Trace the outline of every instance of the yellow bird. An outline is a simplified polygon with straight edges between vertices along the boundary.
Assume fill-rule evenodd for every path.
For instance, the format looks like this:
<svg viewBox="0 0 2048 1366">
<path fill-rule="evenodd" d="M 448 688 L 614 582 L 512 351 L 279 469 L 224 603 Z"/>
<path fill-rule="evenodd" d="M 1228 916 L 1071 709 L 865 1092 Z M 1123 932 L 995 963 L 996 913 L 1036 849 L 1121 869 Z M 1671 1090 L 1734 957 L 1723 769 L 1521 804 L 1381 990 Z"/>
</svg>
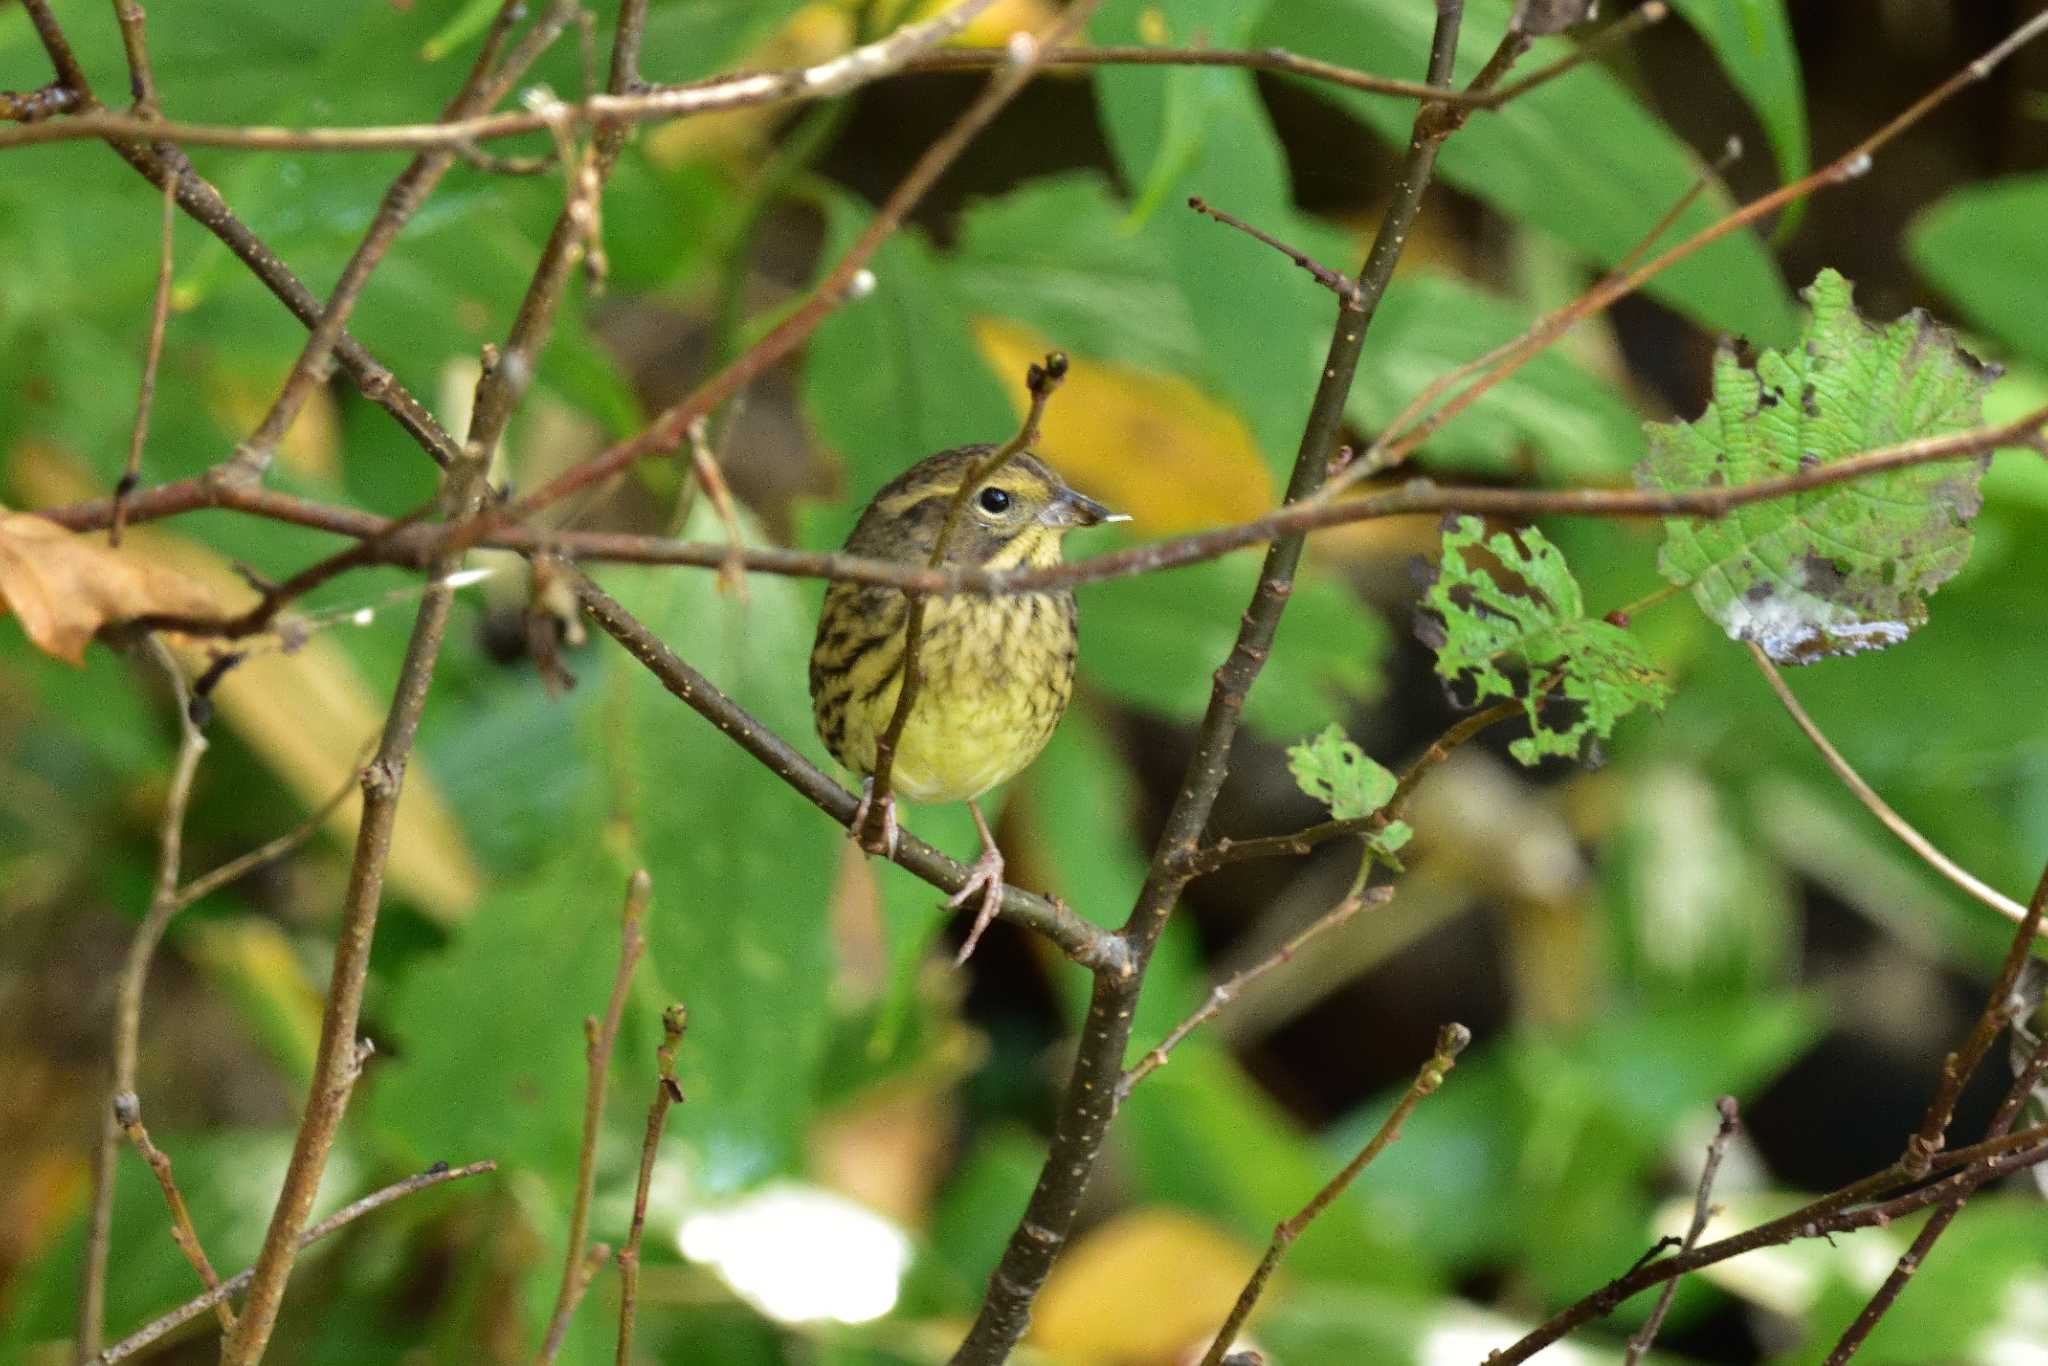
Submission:
<svg viewBox="0 0 2048 1366">
<path fill-rule="evenodd" d="M 917 654 L 919 682 L 891 767 L 890 791 L 882 809 L 885 851 L 893 853 L 897 834 L 894 799 L 928 803 L 967 801 L 984 845 L 970 880 L 947 904 L 958 909 L 980 891 L 979 913 L 959 957 L 964 961 L 1001 904 L 1004 860 L 975 799 L 1025 769 L 1042 750 L 1070 699 L 1076 656 L 1076 607 L 1071 591 L 992 596 L 933 596 L 926 605 Z M 826 592 L 810 663 L 810 689 L 818 733 L 836 759 L 863 778 L 863 799 L 850 830 L 859 839 L 869 815 L 878 742 L 889 728 L 901 691 L 908 599 L 900 591 L 880 586 L 835 581 Z M 1039 459 L 1020 451 L 971 491 L 955 522 L 943 564 L 1003 569 L 1059 564 L 1063 539 L 1074 528 L 1127 519 L 1072 489 Z M 995 447 L 977 444 L 941 452 L 920 462 L 875 493 L 844 546 L 849 554 L 926 565 L 963 480 L 986 463 Z"/>
</svg>

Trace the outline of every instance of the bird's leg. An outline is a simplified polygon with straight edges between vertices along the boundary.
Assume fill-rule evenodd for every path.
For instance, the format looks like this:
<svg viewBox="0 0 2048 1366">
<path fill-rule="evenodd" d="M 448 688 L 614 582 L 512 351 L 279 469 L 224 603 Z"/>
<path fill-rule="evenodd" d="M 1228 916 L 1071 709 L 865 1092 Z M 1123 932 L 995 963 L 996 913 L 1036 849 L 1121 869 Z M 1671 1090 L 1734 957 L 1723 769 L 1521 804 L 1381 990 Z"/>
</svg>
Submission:
<svg viewBox="0 0 2048 1366">
<path fill-rule="evenodd" d="M 983 844 L 983 852 L 971 869 L 968 880 L 946 903 L 947 907 L 957 909 L 965 906 L 978 890 L 980 894 L 980 906 L 967 938 L 956 958 L 956 967 L 964 964 L 975 948 L 982 934 L 995 917 L 1002 903 L 1004 884 L 1005 861 L 976 802 L 970 799 L 968 803 Z"/>
<path fill-rule="evenodd" d="M 868 828 L 874 797 L 874 780 L 871 776 L 863 779 L 861 799 L 848 826 L 848 833 L 868 854 L 883 854 L 894 860 L 900 837 L 894 794 L 885 794 L 880 805 L 881 830 L 879 839 L 873 838 Z"/>
</svg>

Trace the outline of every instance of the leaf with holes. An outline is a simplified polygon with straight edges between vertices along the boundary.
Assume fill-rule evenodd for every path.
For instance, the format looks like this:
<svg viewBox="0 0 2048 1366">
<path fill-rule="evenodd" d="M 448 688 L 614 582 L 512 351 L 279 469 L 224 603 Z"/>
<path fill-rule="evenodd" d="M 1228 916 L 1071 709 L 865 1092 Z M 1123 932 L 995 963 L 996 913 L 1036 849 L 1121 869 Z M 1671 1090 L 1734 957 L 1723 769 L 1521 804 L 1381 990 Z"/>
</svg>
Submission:
<svg viewBox="0 0 2048 1366">
<path fill-rule="evenodd" d="M 1605 739 L 1621 718 L 1642 705 L 1659 710 L 1669 696 L 1669 682 L 1654 668 L 1642 644 L 1624 628 L 1586 616 L 1581 591 L 1561 553 L 1534 527 L 1487 536 L 1479 518 L 1464 516 L 1446 529 L 1436 578 L 1427 591 L 1418 634 L 1437 649 L 1437 671 L 1449 684 L 1470 686 L 1473 706 L 1492 696 L 1522 701 L 1532 733 L 1510 745 L 1513 756 L 1531 766 L 1547 755 L 1577 756 L 1586 738 Z M 1467 552 L 1486 552 L 1521 584 L 1511 588 L 1498 573 Z"/>
<path fill-rule="evenodd" d="M 1925 597 L 1967 562 L 1987 456 L 1911 467 L 1744 506 L 1717 520 L 1668 519 L 1659 568 L 1673 584 L 1691 587 L 1700 606 L 1735 639 L 1754 642 L 1778 663 L 1801 663 L 1896 644 L 1926 619 Z M 1804 293 L 1812 313 L 1799 344 L 1787 351 L 1768 350 L 1748 361 L 1728 346 L 1717 357 L 1710 407 L 1694 422 L 1650 425 L 1648 458 L 1637 467 L 1640 484 L 1673 491 L 1745 484 L 1790 474 L 1876 448 L 1980 426 L 1983 394 L 1998 372 L 1962 350 L 1952 333 L 1918 310 L 1882 326 L 1865 320 L 1854 308 L 1849 281 L 1826 269 Z"/>
<path fill-rule="evenodd" d="M 1327 805 L 1334 820 L 1359 820 L 1380 811 L 1392 797 L 1398 785 L 1394 774 L 1367 756 L 1334 722 L 1320 733 L 1288 748 L 1289 768 L 1302 792 Z M 1408 842 L 1413 830 L 1403 822 L 1393 821 L 1366 837 L 1370 852 L 1398 869 L 1394 854 Z"/>
</svg>

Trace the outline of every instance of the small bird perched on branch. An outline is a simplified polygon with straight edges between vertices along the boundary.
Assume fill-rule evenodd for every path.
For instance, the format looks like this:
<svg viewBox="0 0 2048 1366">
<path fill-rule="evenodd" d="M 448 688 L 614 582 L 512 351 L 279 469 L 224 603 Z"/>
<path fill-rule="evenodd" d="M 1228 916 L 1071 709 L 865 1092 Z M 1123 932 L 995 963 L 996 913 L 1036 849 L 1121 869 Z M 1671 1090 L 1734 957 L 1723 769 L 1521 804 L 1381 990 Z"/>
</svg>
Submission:
<svg viewBox="0 0 2048 1366">
<path fill-rule="evenodd" d="M 893 853 L 897 835 L 894 801 L 968 802 L 984 846 L 970 879 L 946 904 L 958 909 L 980 892 L 978 915 L 959 957 L 964 962 L 1002 902 L 1004 860 L 975 799 L 1028 767 L 1046 744 L 1070 697 L 1076 656 L 1076 606 L 1070 590 L 998 596 L 949 595 L 925 598 L 913 651 L 916 680 L 908 712 L 897 718 L 913 601 L 897 589 L 835 581 L 825 596 L 810 664 L 810 688 L 818 732 L 835 758 L 863 778 L 863 799 L 849 830 L 872 853 Z M 1067 486 L 1046 464 L 1021 450 L 974 444 L 931 455 L 879 490 L 844 545 L 853 554 L 900 562 L 1007 569 L 1056 565 L 1067 531 L 1125 518 Z M 878 812 L 874 809 L 879 772 L 886 772 Z"/>
</svg>

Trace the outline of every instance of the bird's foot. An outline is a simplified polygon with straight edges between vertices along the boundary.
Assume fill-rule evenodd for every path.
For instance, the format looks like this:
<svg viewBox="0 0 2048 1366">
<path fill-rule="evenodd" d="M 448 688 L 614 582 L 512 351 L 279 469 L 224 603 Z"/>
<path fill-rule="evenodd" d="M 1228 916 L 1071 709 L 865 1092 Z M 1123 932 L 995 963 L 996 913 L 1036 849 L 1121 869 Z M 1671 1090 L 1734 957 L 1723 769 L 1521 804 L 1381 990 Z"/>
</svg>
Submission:
<svg viewBox="0 0 2048 1366">
<path fill-rule="evenodd" d="M 893 860 L 897 852 L 900 835 L 894 794 L 885 794 L 880 803 L 880 832 L 869 830 L 874 806 L 873 777 L 863 779 L 861 799 L 848 826 L 848 835 L 869 855 L 884 855 Z"/>
<path fill-rule="evenodd" d="M 963 965 L 973 952 L 982 934 L 997 915 L 1003 900 L 1005 864 L 1002 854 L 991 843 L 971 868 L 968 879 L 946 903 L 949 908 L 962 909 L 979 894 L 979 907 L 966 939 L 956 956 L 955 967 Z"/>
</svg>

